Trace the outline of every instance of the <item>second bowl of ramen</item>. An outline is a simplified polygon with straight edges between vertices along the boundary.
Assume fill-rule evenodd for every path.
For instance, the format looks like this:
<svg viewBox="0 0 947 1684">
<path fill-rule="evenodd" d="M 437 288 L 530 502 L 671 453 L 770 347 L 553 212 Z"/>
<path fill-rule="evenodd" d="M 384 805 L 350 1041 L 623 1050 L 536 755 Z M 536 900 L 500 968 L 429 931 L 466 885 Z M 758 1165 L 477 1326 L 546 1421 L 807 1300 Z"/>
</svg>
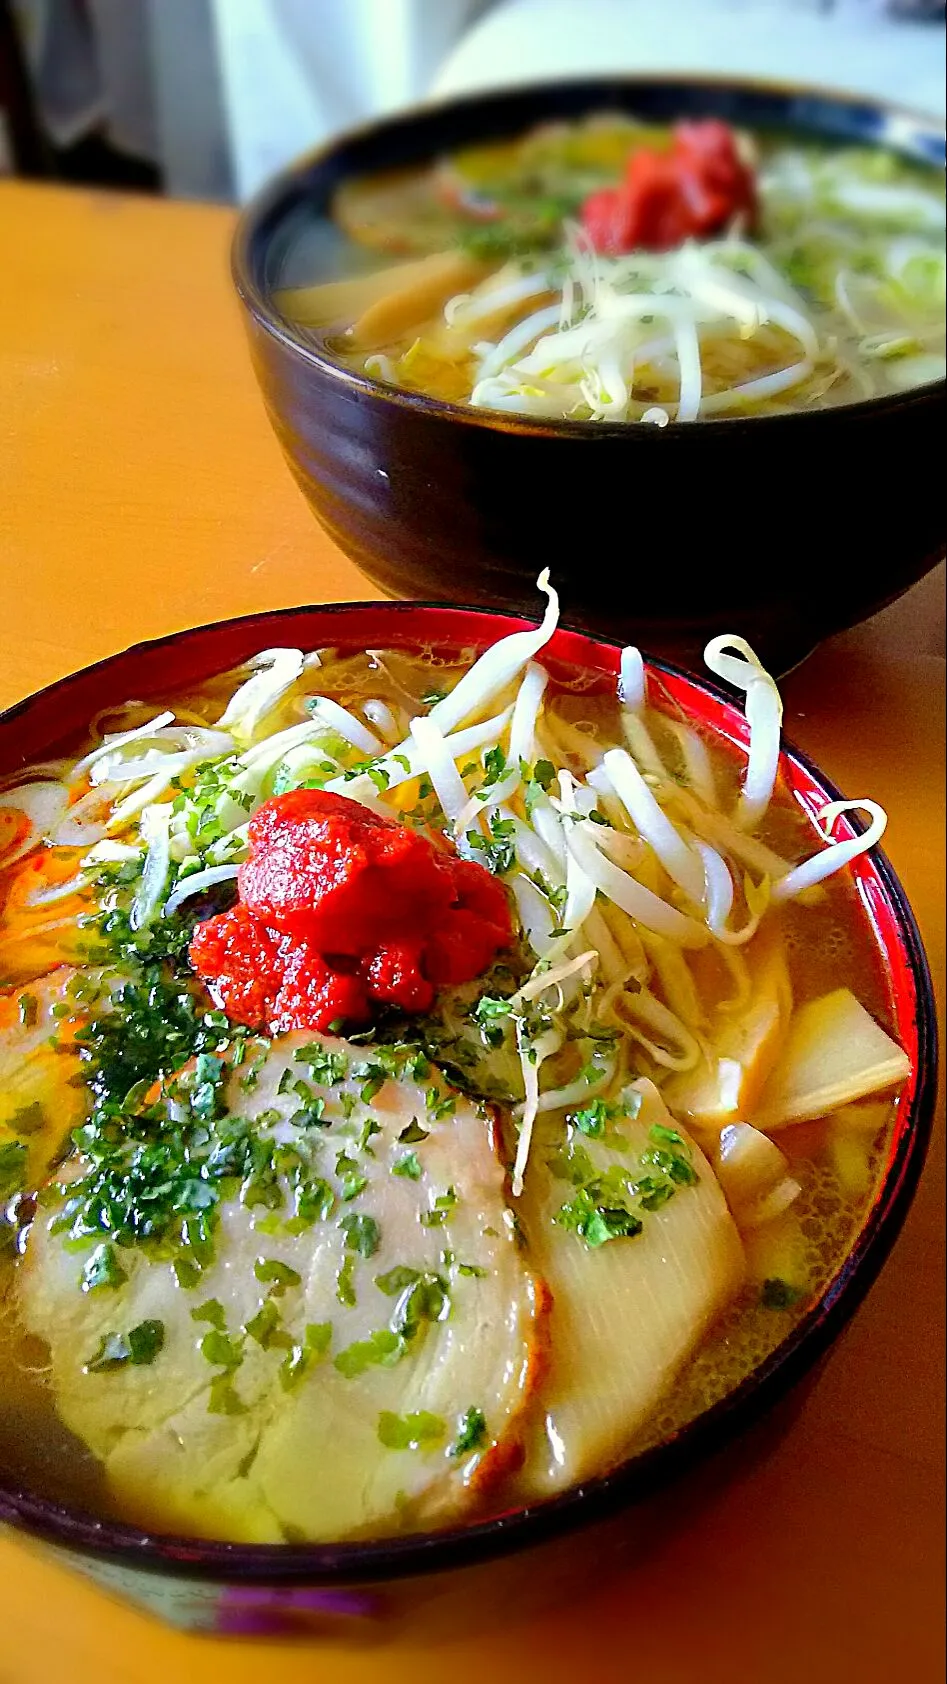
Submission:
<svg viewBox="0 0 947 1684">
<path fill-rule="evenodd" d="M 294 474 L 323 524 L 372 579 L 397 596 L 439 595 L 525 608 L 538 568 L 553 559 L 569 586 L 570 616 L 593 629 L 631 626 L 654 647 L 693 658 L 711 633 L 736 625 L 778 667 L 895 597 L 937 560 L 945 540 L 933 456 L 944 409 L 943 137 L 934 122 L 845 97 L 736 84 L 625 79 L 545 86 L 424 109 L 349 136 L 286 173 L 243 216 L 233 262 L 265 403 Z"/>
<path fill-rule="evenodd" d="M 846 804 L 802 758 L 780 750 L 776 686 L 746 647 L 724 638 L 707 651 L 711 672 L 747 694 L 749 718 L 714 685 L 558 627 L 556 596 L 544 579 L 548 605 L 541 625 L 455 608 L 359 603 L 232 621 L 133 650 L 33 698 L 0 720 L 0 1139 L 5 1235 L 0 1497 L 4 1517 L 81 1556 L 85 1570 L 146 1600 L 155 1583 L 192 1609 L 182 1577 L 197 1580 L 206 1622 L 257 1607 L 352 1612 L 366 1600 L 346 1591 L 521 1548 L 633 1503 L 752 1421 L 822 1354 L 870 1284 L 898 1230 L 923 1160 L 936 1080 L 929 980 L 912 918 L 876 844 L 885 816 L 868 801 Z"/>
</svg>

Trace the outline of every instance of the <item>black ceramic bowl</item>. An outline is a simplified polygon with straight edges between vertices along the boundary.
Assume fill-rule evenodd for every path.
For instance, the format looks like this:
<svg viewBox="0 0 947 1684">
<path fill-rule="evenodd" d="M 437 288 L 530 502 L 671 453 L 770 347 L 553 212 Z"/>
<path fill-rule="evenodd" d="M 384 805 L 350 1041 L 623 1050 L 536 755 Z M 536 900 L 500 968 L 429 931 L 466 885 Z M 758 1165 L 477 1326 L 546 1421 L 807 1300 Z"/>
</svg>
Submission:
<svg viewBox="0 0 947 1684">
<path fill-rule="evenodd" d="M 413 1606 L 439 1601 L 456 1621 L 464 1591 L 449 1595 L 447 1569 L 483 1564 L 466 1600 L 481 1625 L 494 1605 L 522 1611 L 557 1558 L 508 1563 L 483 1585 L 491 1560 L 546 1544 L 614 1515 L 621 1530 L 603 1533 L 568 1556 L 564 1594 L 575 1596 L 577 1573 L 613 1565 L 616 1551 L 654 1546 L 659 1530 L 693 1513 L 694 1480 L 669 1493 L 669 1483 L 728 1444 L 751 1463 L 760 1445 L 763 1418 L 821 1359 L 857 1308 L 884 1263 L 905 1218 L 924 1162 L 932 1122 L 937 1076 L 936 1022 L 930 977 L 918 931 L 901 887 L 884 856 L 873 850 L 850 867 L 886 991 L 895 1030 L 911 1061 L 879 1184 L 847 1259 L 770 1355 L 731 1393 L 661 1443 L 554 1498 L 439 1532 L 338 1544 L 248 1545 L 160 1535 L 61 1505 L 56 1499 L 56 1462 L 30 1481 L 0 1461 L 0 1520 L 37 1536 L 58 1559 L 182 1626 L 233 1633 L 366 1628 L 376 1633 Z M 483 647 L 523 625 L 509 616 L 440 605 L 357 602 L 255 615 L 173 635 L 119 654 L 23 701 L 0 716 L 0 775 L 69 749 L 95 714 L 133 695 L 157 701 L 241 663 L 262 647 Z M 734 744 L 746 743 L 745 717 L 720 688 L 660 662 L 649 662 L 667 693 L 690 717 Z M 553 659 L 616 679 L 621 645 L 560 628 L 548 650 Z M 810 817 L 839 793 L 804 756 L 786 746 L 780 769 L 788 788 Z M 845 817 L 839 836 L 855 834 Z"/>
<path fill-rule="evenodd" d="M 549 564 L 577 622 L 591 629 L 630 632 L 644 645 L 689 659 L 717 631 L 739 630 L 782 671 L 828 634 L 858 622 L 903 592 L 939 560 L 947 534 L 938 470 L 945 411 L 945 383 L 835 409 L 763 418 L 723 419 L 656 427 L 531 419 L 474 410 L 387 387 L 296 341 L 269 301 L 291 224 L 302 208 L 323 212 L 341 181 L 386 167 L 422 162 L 466 143 L 520 133 L 540 121 L 620 108 L 654 121 L 713 115 L 748 128 L 832 141 L 879 144 L 926 163 L 943 162 L 943 129 L 934 121 L 864 99 L 799 88 L 648 77 L 561 82 L 429 106 L 344 136 L 284 172 L 246 209 L 237 231 L 232 264 L 266 408 L 294 475 L 324 527 L 372 580 L 393 596 L 446 598 L 526 610 L 540 569 Z"/>
</svg>

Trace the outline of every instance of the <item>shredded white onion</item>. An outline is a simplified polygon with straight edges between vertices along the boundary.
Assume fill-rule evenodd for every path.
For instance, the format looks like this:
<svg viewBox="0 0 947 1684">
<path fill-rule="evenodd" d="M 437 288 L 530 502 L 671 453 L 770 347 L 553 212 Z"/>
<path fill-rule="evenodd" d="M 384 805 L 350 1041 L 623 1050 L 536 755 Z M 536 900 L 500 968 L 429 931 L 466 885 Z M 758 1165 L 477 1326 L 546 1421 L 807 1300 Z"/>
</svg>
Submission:
<svg viewBox="0 0 947 1684">
<path fill-rule="evenodd" d="M 200 762 L 218 759 L 234 751 L 237 745 L 229 734 L 214 730 L 187 726 L 175 726 L 164 730 L 161 734 L 144 740 L 154 742 L 155 746 L 148 748 L 140 755 L 126 757 L 127 742 L 119 748 L 111 746 L 99 756 L 88 774 L 92 785 L 106 782 L 125 784 L 151 777 L 163 769 L 171 776 L 177 776 Z"/>
<path fill-rule="evenodd" d="M 82 892 L 90 882 L 89 874 L 81 871 L 68 880 L 46 889 L 35 891 L 26 897 L 25 904 L 31 908 L 48 906 L 67 899 Z"/>
<path fill-rule="evenodd" d="M 158 803 L 161 796 L 166 793 L 174 773 L 164 768 L 114 807 L 105 827 L 107 835 L 125 829 L 133 818 L 150 806 Z"/>
<path fill-rule="evenodd" d="M 13 864 L 37 846 L 42 837 L 53 829 L 67 809 L 68 795 L 66 788 L 59 782 L 42 781 L 24 784 L 12 789 L 0 791 L 0 811 L 7 809 L 27 820 L 26 833 L 6 852 L 0 851 L 0 864 L 5 868 Z"/>
<path fill-rule="evenodd" d="M 50 833 L 50 839 L 55 846 L 75 846 L 86 847 L 100 842 L 106 833 L 110 803 L 117 793 L 115 786 L 100 786 L 90 790 L 77 801 L 69 805 Z"/>
<path fill-rule="evenodd" d="M 254 673 L 235 693 L 218 723 L 220 728 L 228 730 L 243 743 L 250 744 L 260 724 L 297 681 L 304 669 L 306 661 L 302 651 L 291 649 L 271 649 L 260 653 L 253 660 Z"/>
<path fill-rule="evenodd" d="M 146 807 L 141 816 L 140 833 L 147 846 L 145 861 L 130 911 L 130 923 L 133 930 L 142 930 L 153 920 L 159 908 L 170 870 L 170 831 L 172 808 L 169 802 Z"/>
<path fill-rule="evenodd" d="M 83 868 L 89 868 L 105 863 L 126 863 L 139 857 L 142 849 L 138 846 L 119 842 L 112 839 L 104 839 L 95 844 L 83 858 L 82 863 Z"/>
<path fill-rule="evenodd" d="M 171 917 L 187 899 L 223 882 L 236 880 L 239 868 L 235 865 L 223 865 L 204 869 L 179 879 L 172 893 L 164 904 L 164 916 Z"/>
<path fill-rule="evenodd" d="M 131 742 L 155 737 L 166 727 L 173 723 L 176 715 L 169 710 L 158 714 L 155 718 L 143 725 L 132 730 L 106 737 L 97 747 L 73 765 L 70 782 L 79 782 L 97 763 L 100 759 Z"/>
</svg>

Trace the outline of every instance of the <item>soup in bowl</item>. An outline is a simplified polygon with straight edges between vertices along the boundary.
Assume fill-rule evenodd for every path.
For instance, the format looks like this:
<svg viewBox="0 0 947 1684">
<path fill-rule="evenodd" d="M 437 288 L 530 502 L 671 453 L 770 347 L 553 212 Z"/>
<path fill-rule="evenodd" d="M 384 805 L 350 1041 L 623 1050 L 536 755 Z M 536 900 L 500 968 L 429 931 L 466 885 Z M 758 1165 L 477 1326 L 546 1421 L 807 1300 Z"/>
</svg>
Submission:
<svg viewBox="0 0 947 1684">
<path fill-rule="evenodd" d="M 538 626 L 452 609 L 366 605 L 256 617 L 144 647 L 36 697 L 2 722 L 0 808 L 0 1148 L 5 1190 L 5 1510 L 45 1535 L 101 1555 L 228 1579 L 381 1577 L 521 1544 L 635 1495 L 764 1405 L 820 1353 L 870 1282 L 903 1216 L 925 1149 L 933 1082 L 929 982 L 910 915 L 876 846 L 886 819 L 872 801 L 843 802 L 797 757 L 781 752 L 779 692 L 747 644 L 725 635 L 707 649 L 708 664 L 746 703 L 625 650 L 557 630 L 558 598 L 544 576 L 546 614 Z"/>
<path fill-rule="evenodd" d="M 423 166 L 343 182 L 329 204 L 333 222 L 351 246 L 352 274 L 340 280 L 298 284 L 310 263 L 304 227 L 284 255 L 286 284 L 274 290 L 274 303 L 295 332 L 371 377 L 451 402 L 551 419 L 640 422 L 659 426 L 720 416 L 788 413 L 880 396 L 945 378 L 944 174 L 881 149 L 776 139 L 709 118 L 656 126 L 601 112 L 571 121 L 543 124 L 511 141 L 459 149 Z"/>
<path fill-rule="evenodd" d="M 337 139 L 275 180 L 244 213 L 234 246 L 234 271 L 266 406 L 297 481 L 332 536 L 385 591 L 405 597 L 449 596 L 528 611 L 536 573 L 553 564 L 579 624 L 638 639 L 693 666 L 711 635 L 736 629 L 780 672 L 821 639 L 889 602 L 937 560 L 945 542 L 935 454 L 944 408 L 943 132 L 932 119 L 813 90 L 632 78 L 545 85 L 422 108 Z"/>
</svg>

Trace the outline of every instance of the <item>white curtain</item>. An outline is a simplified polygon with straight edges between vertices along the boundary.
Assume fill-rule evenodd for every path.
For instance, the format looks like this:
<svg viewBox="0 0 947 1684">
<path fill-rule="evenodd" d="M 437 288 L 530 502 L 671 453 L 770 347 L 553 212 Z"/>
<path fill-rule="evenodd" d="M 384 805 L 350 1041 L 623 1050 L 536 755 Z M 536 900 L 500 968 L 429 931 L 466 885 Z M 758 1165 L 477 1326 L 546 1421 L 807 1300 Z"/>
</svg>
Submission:
<svg viewBox="0 0 947 1684">
<path fill-rule="evenodd" d="M 891 100 L 936 113 L 945 110 L 943 7 L 940 24 L 899 21 L 894 14 L 894 0 L 500 0 L 500 4 L 466 34 L 434 77 L 433 92 L 448 95 L 527 80 L 623 71 L 728 74 L 832 86 Z"/>
<path fill-rule="evenodd" d="M 944 27 L 893 21 L 893 0 L 12 0 L 21 23 L 41 114 L 55 144 L 66 147 L 94 126 L 102 126 L 116 146 L 162 167 L 169 193 L 244 199 L 275 169 L 336 131 L 425 97 L 536 79 L 612 70 L 726 72 L 833 84 L 935 110 L 944 109 Z"/>
<path fill-rule="evenodd" d="M 147 161 L 158 162 L 147 8 L 147 0 L 20 0 L 13 0 L 13 13 L 19 25 L 41 119 L 54 145 L 68 147 L 95 127 L 102 126 L 117 147 Z"/>
<path fill-rule="evenodd" d="M 13 0 L 43 124 L 56 146 L 67 147 L 100 126 L 115 146 L 163 168 L 169 192 L 201 196 L 225 182 L 238 198 L 245 198 L 272 171 L 337 130 L 422 97 L 439 67 L 466 28 L 496 0 Z M 227 161 L 218 169 L 216 152 Z"/>
<path fill-rule="evenodd" d="M 422 97 L 443 59 L 477 13 L 484 11 L 484 0 L 212 0 L 236 192 L 242 199 L 275 169 L 333 132 Z"/>
</svg>

